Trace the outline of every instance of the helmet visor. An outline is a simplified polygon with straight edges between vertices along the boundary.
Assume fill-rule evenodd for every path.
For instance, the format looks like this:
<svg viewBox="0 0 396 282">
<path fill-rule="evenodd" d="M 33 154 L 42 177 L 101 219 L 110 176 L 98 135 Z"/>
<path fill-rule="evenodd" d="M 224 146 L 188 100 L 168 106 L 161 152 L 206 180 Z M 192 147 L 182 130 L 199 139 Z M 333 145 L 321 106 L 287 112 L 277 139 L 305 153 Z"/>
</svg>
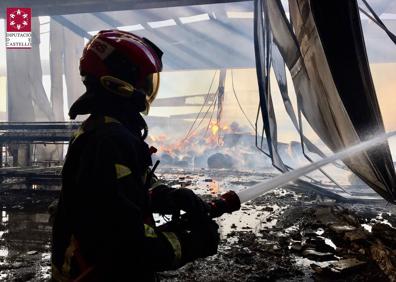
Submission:
<svg viewBox="0 0 396 282">
<path fill-rule="evenodd" d="M 146 110 L 143 114 L 148 114 L 150 106 L 155 99 L 157 95 L 159 87 L 160 81 L 160 74 L 158 71 L 157 73 L 153 73 L 148 75 L 145 80 L 145 85 L 144 83 L 143 89 L 146 94 Z"/>
</svg>

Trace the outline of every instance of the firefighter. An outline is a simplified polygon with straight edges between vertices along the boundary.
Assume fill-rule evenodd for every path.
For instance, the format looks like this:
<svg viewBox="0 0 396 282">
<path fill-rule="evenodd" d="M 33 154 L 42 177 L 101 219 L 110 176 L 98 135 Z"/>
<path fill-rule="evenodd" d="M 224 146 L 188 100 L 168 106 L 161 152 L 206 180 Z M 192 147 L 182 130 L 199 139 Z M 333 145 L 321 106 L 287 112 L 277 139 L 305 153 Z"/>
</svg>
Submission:
<svg viewBox="0 0 396 282">
<path fill-rule="evenodd" d="M 219 242 L 218 225 L 208 217 L 207 205 L 189 189 L 174 189 L 160 183 L 149 169 L 152 165 L 151 156 L 152 151 L 144 141 L 148 133 L 147 126 L 140 113 L 148 113 L 150 105 L 155 98 L 159 87 L 159 74 L 162 68 L 161 50 L 150 41 L 127 32 L 116 30 L 107 30 L 98 32 L 85 47 L 80 62 L 80 72 L 87 91 L 71 106 L 69 114 L 72 120 L 78 115 L 91 114 L 71 139 L 62 173 L 62 188 L 57 209 L 53 223 L 52 258 L 52 275 L 54 281 L 157 281 L 156 272 L 171 269 L 176 269 L 190 261 L 215 254 Z M 175 219 L 181 209 L 185 212 L 184 220 L 174 221 L 156 228 L 152 213 L 173 214 Z"/>
</svg>

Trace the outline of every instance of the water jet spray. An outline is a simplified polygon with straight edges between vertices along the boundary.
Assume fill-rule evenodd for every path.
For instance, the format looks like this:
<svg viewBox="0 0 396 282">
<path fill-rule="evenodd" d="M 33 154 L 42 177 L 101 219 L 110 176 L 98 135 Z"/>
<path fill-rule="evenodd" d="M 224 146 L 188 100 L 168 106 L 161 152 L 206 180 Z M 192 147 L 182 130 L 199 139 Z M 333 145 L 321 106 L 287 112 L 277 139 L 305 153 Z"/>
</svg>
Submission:
<svg viewBox="0 0 396 282">
<path fill-rule="evenodd" d="M 396 130 L 376 137 L 366 141 L 359 143 L 318 161 L 291 171 L 285 173 L 259 183 L 248 188 L 237 192 L 229 191 L 222 195 L 217 199 L 209 203 L 211 207 L 209 213 L 212 218 L 218 217 L 226 213 L 231 213 L 240 209 L 241 203 L 247 202 L 271 191 L 276 188 L 286 184 L 299 178 L 324 166 L 340 159 L 344 159 L 355 154 L 368 149 L 385 141 L 396 134 Z"/>
</svg>

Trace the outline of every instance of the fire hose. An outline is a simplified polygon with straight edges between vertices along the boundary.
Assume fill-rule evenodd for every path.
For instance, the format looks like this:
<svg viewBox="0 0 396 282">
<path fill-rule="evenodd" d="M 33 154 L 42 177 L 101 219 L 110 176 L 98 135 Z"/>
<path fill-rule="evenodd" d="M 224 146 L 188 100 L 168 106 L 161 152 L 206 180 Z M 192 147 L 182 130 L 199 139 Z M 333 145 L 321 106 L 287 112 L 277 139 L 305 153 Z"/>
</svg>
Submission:
<svg viewBox="0 0 396 282">
<path fill-rule="evenodd" d="M 380 135 L 372 139 L 359 143 L 318 161 L 274 177 L 252 186 L 251 187 L 237 192 L 229 191 L 209 203 L 210 208 L 209 215 L 212 218 L 220 217 L 225 213 L 231 213 L 240 209 L 242 203 L 252 200 L 262 195 L 271 191 L 276 188 L 286 184 L 303 176 L 337 160 L 341 160 L 368 149 L 385 141 L 392 136 L 396 135 L 396 131 L 394 131 L 389 133 Z"/>
</svg>

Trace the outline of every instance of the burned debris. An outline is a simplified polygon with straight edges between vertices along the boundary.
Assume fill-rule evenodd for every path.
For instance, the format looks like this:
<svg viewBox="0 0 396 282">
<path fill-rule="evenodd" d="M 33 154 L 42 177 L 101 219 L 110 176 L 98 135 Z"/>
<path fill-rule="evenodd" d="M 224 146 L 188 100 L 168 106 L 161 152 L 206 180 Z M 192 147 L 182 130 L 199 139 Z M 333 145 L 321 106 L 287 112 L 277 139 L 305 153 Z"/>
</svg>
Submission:
<svg viewBox="0 0 396 282">
<path fill-rule="evenodd" d="M 377 44 L 382 35 L 394 42 L 396 37 L 383 21 L 395 21 L 394 6 L 387 0 L 377 2 L 374 9 L 365 1 L 274 0 L 224 1 L 152 1 L 110 1 L 113 5 L 96 0 L 48 6 L 48 0 L 33 4 L 32 33 L 32 50 L 6 50 L 0 58 L 0 120 L 9 120 L 0 124 L 0 281 L 47 281 L 60 273 L 84 275 L 99 265 L 120 270 L 115 262 L 119 258 L 103 255 L 107 261 L 101 265 L 83 263 L 71 272 L 71 258 L 84 257 L 67 214 L 77 219 L 87 211 L 99 229 L 80 227 L 101 242 L 108 240 L 129 259 L 138 254 L 145 255 L 163 250 L 165 266 L 156 274 L 151 265 L 144 265 L 153 277 L 157 275 L 164 281 L 396 281 L 396 179 L 394 157 L 395 143 L 387 140 L 396 133 L 385 132 L 395 129 L 393 91 L 396 56 L 383 44 Z M 109 226 L 124 216 L 109 216 L 114 212 L 124 211 L 123 203 L 130 208 L 125 214 L 125 222 L 138 221 L 138 228 L 130 228 L 134 235 L 144 230 L 144 240 L 159 240 L 164 248 L 137 250 L 144 245 L 115 240 L 127 234 Z M 170 207 L 154 212 L 154 189 L 171 193 L 161 199 L 170 203 Z M 66 121 L 65 110 L 71 107 L 69 118 L 91 114 L 87 121 Z M 114 145 L 91 152 L 100 138 Z M 59 216 L 61 222 L 59 232 L 53 232 L 54 216 Z M 66 186 L 74 192 L 57 201 Z M 61 255 L 50 255 L 61 240 Z M 73 141 L 90 139 L 87 146 L 80 147 Z M 185 192 L 183 200 L 170 198 L 180 192 Z M 88 175 L 82 189 L 77 178 Z M 95 198 L 103 190 L 112 197 Z M 72 146 L 76 155 L 65 157 Z M 113 181 L 97 181 L 104 175 Z M 84 87 L 87 91 L 74 105 Z M 200 217 L 187 209 L 198 209 Z M 192 253 L 183 258 L 183 250 L 188 250 Z M 112 126 L 113 131 L 97 134 Z M 92 203 L 99 213 L 87 207 Z M 68 207 L 57 208 L 68 200 Z M 129 218 L 132 210 L 139 216 Z M 96 157 L 105 152 L 107 158 Z M 90 196 L 79 194 L 89 190 Z M 111 271 L 116 276 L 123 271 Z M 79 206 L 80 214 L 72 209 Z M 130 225 L 120 224 L 122 230 Z M 98 155 L 84 158 L 89 153 Z"/>
</svg>

